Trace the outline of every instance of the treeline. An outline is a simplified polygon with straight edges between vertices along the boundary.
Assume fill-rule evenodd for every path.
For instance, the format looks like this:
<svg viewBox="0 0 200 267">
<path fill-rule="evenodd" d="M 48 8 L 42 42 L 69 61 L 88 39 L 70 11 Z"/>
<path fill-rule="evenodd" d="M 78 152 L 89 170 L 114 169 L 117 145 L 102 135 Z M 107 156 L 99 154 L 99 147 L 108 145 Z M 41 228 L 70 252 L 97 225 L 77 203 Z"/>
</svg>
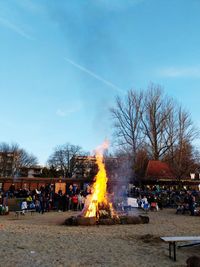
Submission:
<svg viewBox="0 0 200 267">
<path fill-rule="evenodd" d="M 113 137 L 112 144 L 116 151 L 111 156 L 118 157 L 120 164 L 118 172 L 122 177 L 130 166 L 132 171 L 131 176 L 139 179 L 144 177 L 148 161 L 151 160 L 159 160 L 167 162 L 173 169 L 177 178 L 180 179 L 188 176 L 195 171 L 200 171 L 200 160 L 199 151 L 195 148 L 194 143 L 199 137 L 199 131 L 195 126 L 192 120 L 190 113 L 186 110 L 174 99 L 165 94 L 164 90 L 158 85 L 151 84 L 147 90 L 129 90 L 125 97 L 117 97 L 113 107 L 110 110 L 113 121 Z M 47 160 L 47 165 L 42 170 L 41 177 L 71 177 L 77 164 L 71 160 L 74 156 L 87 155 L 90 153 L 84 151 L 80 146 L 67 143 L 63 145 L 57 146 Z M 35 166 L 38 162 L 37 158 L 15 144 L 11 145 L 4 143 L 0 143 L 0 176 L 11 176 L 22 175 L 23 168 L 29 168 Z M 84 170 L 84 165 L 79 168 Z"/>
<path fill-rule="evenodd" d="M 195 140 L 199 137 L 199 131 L 193 123 L 189 112 L 184 109 L 176 100 L 166 95 L 160 86 L 158 85 L 151 84 L 147 90 L 129 90 L 127 94 L 124 98 L 120 97 L 116 98 L 115 106 L 111 110 L 112 117 L 114 122 L 114 141 L 117 148 L 118 155 L 127 155 L 132 162 L 134 174 L 139 177 L 144 176 L 144 174 L 148 160 L 161 160 L 167 162 L 172 167 L 178 180 L 189 175 L 190 172 L 194 172 L 199 166 L 199 153 L 193 145 Z"/>
<path fill-rule="evenodd" d="M 32 154 L 30 154 L 24 149 L 23 149 L 17 144 L 0 143 L 0 177 L 11 177 L 28 176 L 28 169 L 37 167 L 38 163 L 37 157 Z M 79 146 L 67 143 L 56 147 L 53 152 L 49 157 L 47 161 L 46 167 L 41 168 L 41 172 L 36 175 L 42 177 L 71 177 L 76 163 L 70 160 L 75 156 L 88 155 L 89 153 L 84 152 L 82 148 Z"/>
</svg>

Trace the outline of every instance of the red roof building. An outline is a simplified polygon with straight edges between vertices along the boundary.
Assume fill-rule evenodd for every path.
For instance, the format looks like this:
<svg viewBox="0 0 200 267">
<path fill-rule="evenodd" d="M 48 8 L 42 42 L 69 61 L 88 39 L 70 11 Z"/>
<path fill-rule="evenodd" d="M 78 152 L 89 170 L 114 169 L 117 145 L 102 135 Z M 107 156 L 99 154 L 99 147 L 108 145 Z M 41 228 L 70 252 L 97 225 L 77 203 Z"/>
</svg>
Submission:
<svg viewBox="0 0 200 267">
<path fill-rule="evenodd" d="M 149 180 L 163 180 L 167 179 L 171 180 L 175 179 L 175 175 L 174 175 L 172 170 L 168 164 L 167 163 L 156 160 L 150 160 L 148 163 L 147 167 L 146 172 L 145 178 Z"/>
</svg>

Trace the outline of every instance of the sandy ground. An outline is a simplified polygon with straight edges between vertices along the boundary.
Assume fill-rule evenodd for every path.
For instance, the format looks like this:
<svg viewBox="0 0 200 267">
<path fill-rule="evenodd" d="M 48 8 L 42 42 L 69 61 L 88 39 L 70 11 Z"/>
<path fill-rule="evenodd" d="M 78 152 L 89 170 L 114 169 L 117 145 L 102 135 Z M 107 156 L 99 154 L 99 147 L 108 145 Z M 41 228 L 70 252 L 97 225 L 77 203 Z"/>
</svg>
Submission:
<svg viewBox="0 0 200 267">
<path fill-rule="evenodd" d="M 160 240 L 159 236 L 182 235 L 200 235 L 200 217 L 194 217 L 187 215 L 176 215 L 174 210 L 169 209 L 156 212 L 149 212 L 150 224 L 130 225 L 98 226 L 85 227 L 87 226 L 72 227 L 61 225 L 67 217 L 76 214 L 73 212 L 52 212 L 41 215 L 42 214 L 28 214 L 17 219 L 13 212 L 6 216 L 0 216 L 0 267 L 20 267 L 35 266 L 33 267 L 54 266 L 58 267 L 67 266 L 138 266 L 143 267 L 182 266 L 186 266 L 186 260 L 189 256 L 196 255 L 200 255 L 200 246 L 177 249 L 177 261 L 175 262 L 168 258 L 168 245 Z"/>
</svg>

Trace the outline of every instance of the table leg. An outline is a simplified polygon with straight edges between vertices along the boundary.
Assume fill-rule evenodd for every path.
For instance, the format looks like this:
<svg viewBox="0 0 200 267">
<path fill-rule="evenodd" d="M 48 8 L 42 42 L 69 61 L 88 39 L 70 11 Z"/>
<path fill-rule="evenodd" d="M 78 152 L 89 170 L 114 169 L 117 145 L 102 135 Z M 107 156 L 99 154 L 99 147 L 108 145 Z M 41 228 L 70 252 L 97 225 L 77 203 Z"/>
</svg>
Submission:
<svg viewBox="0 0 200 267">
<path fill-rule="evenodd" d="M 173 242 L 173 249 L 174 253 L 173 251 L 174 255 L 174 261 L 176 261 L 176 242 Z"/>
<path fill-rule="evenodd" d="M 169 243 L 169 258 L 171 258 L 171 247 L 172 243 L 170 241 Z"/>
</svg>

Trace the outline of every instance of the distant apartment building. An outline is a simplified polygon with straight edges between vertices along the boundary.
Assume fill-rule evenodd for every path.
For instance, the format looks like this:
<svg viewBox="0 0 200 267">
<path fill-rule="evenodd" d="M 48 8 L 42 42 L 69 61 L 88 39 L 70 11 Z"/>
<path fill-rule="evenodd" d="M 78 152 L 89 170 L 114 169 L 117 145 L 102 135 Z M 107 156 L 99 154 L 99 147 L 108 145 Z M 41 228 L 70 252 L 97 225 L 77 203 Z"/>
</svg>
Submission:
<svg viewBox="0 0 200 267">
<path fill-rule="evenodd" d="M 41 175 L 42 171 L 42 167 L 38 165 L 29 167 L 22 166 L 24 167 L 19 166 L 19 164 L 18 160 L 19 154 L 16 152 L 0 152 L 0 177 L 14 177 L 12 176 L 21 177 L 37 177 Z"/>
<path fill-rule="evenodd" d="M 89 178 L 94 179 L 92 178 L 96 175 L 98 168 L 97 170 L 96 160 L 95 156 L 73 156 L 70 162 L 70 166 L 72 177 L 73 178 Z"/>
<path fill-rule="evenodd" d="M 0 152 L 0 175 L 1 177 L 5 177 L 12 176 L 16 170 L 16 165 L 15 163 L 18 156 L 16 152 Z"/>
<path fill-rule="evenodd" d="M 36 177 L 40 177 L 41 176 L 43 167 L 39 165 L 34 165 L 36 166 L 26 167 L 20 168 L 20 176 L 25 177 L 32 178 Z"/>
<path fill-rule="evenodd" d="M 74 156 L 71 160 L 72 179 L 73 178 L 90 178 L 92 181 L 93 179 L 97 173 L 98 169 L 98 167 L 96 163 L 96 157 L 94 156 Z M 117 180 L 120 178 L 122 165 L 120 160 L 116 157 L 105 157 L 104 160 L 106 170 L 109 180 Z"/>
</svg>

